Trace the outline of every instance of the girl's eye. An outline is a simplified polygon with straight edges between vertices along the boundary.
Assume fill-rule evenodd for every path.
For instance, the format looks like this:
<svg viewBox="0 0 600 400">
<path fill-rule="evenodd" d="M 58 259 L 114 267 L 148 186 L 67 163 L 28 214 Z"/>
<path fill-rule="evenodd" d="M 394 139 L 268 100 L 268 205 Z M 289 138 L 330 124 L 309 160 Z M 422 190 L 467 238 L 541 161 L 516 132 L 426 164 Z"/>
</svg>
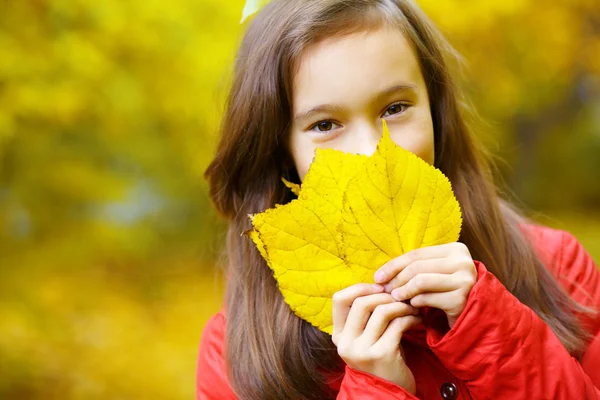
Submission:
<svg viewBox="0 0 600 400">
<path fill-rule="evenodd" d="M 333 130 L 333 125 L 338 125 L 333 122 L 328 120 L 324 120 L 326 121 L 320 121 L 313 125 L 310 129 L 311 130 L 317 130 L 317 132 L 328 132 L 332 130 Z"/>
<path fill-rule="evenodd" d="M 388 108 L 384 114 L 383 117 L 402 113 L 409 107 L 409 105 L 405 103 L 396 103 L 388 107 Z M 389 112 L 387 116 L 386 114 Z"/>
</svg>

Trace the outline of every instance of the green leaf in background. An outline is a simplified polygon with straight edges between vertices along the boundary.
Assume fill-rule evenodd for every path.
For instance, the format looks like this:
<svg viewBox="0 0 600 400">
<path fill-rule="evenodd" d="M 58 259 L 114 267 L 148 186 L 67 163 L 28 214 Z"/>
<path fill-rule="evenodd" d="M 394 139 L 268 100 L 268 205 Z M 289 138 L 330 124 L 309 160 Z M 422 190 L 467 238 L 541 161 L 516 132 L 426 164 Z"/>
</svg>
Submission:
<svg viewBox="0 0 600 400">
<path fill-rule="evenodd" d="M 256 13 L 270 1 L 268 0 L 247 0 L 244 7 L 240 24 L 242 23 L 249 17 Z"/>
</svg>

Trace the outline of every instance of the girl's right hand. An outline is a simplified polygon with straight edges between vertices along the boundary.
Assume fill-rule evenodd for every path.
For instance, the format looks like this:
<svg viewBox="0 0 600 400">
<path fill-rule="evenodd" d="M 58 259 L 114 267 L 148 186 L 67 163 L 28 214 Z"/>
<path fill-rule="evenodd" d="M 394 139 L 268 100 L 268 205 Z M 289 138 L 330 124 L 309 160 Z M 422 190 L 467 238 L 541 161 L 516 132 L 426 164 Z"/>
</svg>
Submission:
<svg viewBox="0 0 600 400">
<path fill-rule="evenodd" d="M 400 342 L 404 332 L 421 321 L 417 309 L 408 304 L 396 301 L 390 294 L 383 292 L 383 285 L 360 283 L 348 287 L 335 293 L 332 298 L 333 304 L 333 326 L 332 341 L 336 346 L 339 354 L 349 367 L 371 374 L 392 382 L 404 388 L 412 394 L 416 394 L 416 383 L 412 373 L 405 363 L 403 350 Z"/>
</svg>

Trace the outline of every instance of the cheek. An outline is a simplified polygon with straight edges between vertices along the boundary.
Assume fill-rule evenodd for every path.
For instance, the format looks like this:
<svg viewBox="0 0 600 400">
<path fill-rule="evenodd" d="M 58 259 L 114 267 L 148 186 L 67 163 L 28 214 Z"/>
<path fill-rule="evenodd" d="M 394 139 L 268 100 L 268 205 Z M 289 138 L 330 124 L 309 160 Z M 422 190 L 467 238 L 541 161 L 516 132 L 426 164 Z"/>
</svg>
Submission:
<svg viewBox="0 0 600 400">
<path fill-rule="evenodd" d="M 419 143 L 419 147 L 416 149 L 415 154 L 425 161 L 430 165 L 434 165 L 435 160 L 434 153 L 435 155 L 434 146 L 434 137 L 432 131 L 431 134 L 423 137 L 421 143 Z"/>
<path fill-rule="evenodd" d="M 397 132 L 391 131 L 391 136 L 395 143 L 407 150 L 413 153 L 431 165 L 434 165 L 434 136 L 432 122 L 425 120 L 419 123 L 415 123 L 411 126 L 402 128 Z"/>
<path fill-rule="evenodd" d="M 290 152 L 292 155 L 295 167 L 298 174 L 301 182 L 303 181 L 306 174 L 313 159 L 316 146 L 307 140 L 302 140 L 295 135 L 292 135 L 290 142 Z"/>
</svg>

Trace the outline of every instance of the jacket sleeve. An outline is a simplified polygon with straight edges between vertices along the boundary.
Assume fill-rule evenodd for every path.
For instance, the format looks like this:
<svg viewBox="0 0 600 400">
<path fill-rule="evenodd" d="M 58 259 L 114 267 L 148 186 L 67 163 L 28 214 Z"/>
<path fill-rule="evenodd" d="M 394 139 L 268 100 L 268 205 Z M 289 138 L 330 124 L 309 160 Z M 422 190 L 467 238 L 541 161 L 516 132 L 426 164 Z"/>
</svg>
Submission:
<svg viewBox="0 0 600 400">
<path fill-rule="evenodd" d="M 391 382 L 365 372 L 354 369 L 346 365 L 345 370 L 345 374 L 341 384 L 339 392 L 336 398 L 338 400 L 415 400 L 419 399 L 403 388 Z"/>
<path fill-rule="evenodd" d="M 196 388 L 196 396 L 197 400 L 233 400 L 237 398 L 230 387 L 227 377 L 226 367 L 223 355 L 226 322 L 224 314 L 221 311 L 211 317 L 204 328 L 200 342 L 200 347 L 197 367 Z"/>
<path fill-rule="evenodd" d="M 205 327 L 201 339 L 197 368 L 196 389 L 197 400 L 233 400 L 238 399 L 229 385 L 223 351 L 226 325 L 226 318 L 222 310 L 210 318 Z M 344 373 L 336 399 L 344 400 L 419 400 L 401 387 L 391 382 L 370 374 L 350 368 L 346 364 Z"/>
<path fill-rule="evenodd" d="M 481 262 L 475 261 L 478 277 L 468 297 L 465 309 L 453 327 L 445 335 L 433 329 L 427 329 L 427 341 L 432 350 L 448 370 L 466 383 L 474 399 L 510 398 L 514 400 L 527 399 L 557 399 L 561 400 L 580 399 L 600 399 L 600 323 L 597 314 L 584 323 L 584 327 L 595 336 L 586 349 L 581 363 L 571 356 L 554 333 L 537 314 L 511 294 L 494 275 L 489 272 Z M 563 231 L 558 273 L 583 291 L 567 290 L 575 300 L 596 310 L 600 309 L 600 272 L 589 255 L 574 237 Z"/>
</svg>

